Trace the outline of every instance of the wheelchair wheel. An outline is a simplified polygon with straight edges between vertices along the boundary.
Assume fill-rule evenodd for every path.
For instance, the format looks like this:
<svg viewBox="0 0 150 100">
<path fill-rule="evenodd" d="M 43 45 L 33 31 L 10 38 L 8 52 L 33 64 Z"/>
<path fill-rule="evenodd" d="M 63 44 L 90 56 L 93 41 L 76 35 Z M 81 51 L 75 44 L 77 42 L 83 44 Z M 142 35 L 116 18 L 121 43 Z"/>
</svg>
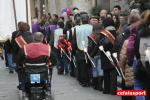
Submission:
<svg viewBox="0 0 150 100">
<path fill-rule="evenodd" d="M 50 93 L 52 94 L 46 96 L 45 100 L 54 100 L 54 93 Z"/>
<path fill-rule="evenodd" d="M 23 93 L 22 90 L 19 90 L 19 100 L 29 100 L 29 99 L 24 91 Z"/>
</svg>

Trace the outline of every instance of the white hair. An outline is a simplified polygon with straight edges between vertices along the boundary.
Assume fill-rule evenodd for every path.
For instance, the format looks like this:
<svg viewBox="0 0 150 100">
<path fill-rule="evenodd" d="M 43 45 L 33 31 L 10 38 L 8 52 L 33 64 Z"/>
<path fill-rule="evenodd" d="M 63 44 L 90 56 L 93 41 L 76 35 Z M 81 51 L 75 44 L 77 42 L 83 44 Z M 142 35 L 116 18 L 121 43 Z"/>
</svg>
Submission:
<svg viewBox="0 0 150 100">
<path fill-rule="evenodd" d="M 44 36 L 41 32 L 38 32 L 34 33 L 34 41 L 43 41 Z"/>
<path fill-rule="evenodd" d="M 137 9 L 132 9 L 130 13 L 130 15 L 140 15 L 140 11 Z"/>
<path fill-rule="evenodd" d="M 130 13 L 130 17 L 129 22 L 131 24 L 139 20 L 140 18 L 140 11 L 137 9 L 132 9 Z"/>
</svg>

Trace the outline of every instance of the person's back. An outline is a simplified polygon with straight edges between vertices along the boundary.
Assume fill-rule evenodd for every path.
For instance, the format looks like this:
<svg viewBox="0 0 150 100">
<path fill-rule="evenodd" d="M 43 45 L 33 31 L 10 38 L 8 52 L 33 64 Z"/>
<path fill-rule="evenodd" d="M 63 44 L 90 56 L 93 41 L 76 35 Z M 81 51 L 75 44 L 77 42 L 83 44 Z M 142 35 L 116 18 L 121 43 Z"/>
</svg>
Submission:
<svg viewBox="0 0 150 100">
<path fill-rule="evenodd" d="M 88 43 L 87 45 L 88 41 L 88 37 L 92 32 L 92 25 L 86 24 L 82 24 L 84 25 L 79 26 L 79 29 L 77 33 L 77 41 L 78 47 L 81 51 L 82 50 L 86 47 L 87 47 Z M 82 41 L 85 41 L 85 45 L 82 44 Z M 85 47 L 84 48 L 84 46 L 85 46 Z"/>
<path fill-rule="evenodd" d="M 89 67 L 88 67 L 89 65 L 87 61 L 86 54 L 85 56 L 85 51 L 83 50 L 87 49 L 88 45 L 88 37 L 91 33 L 92 35 L 92 29 L 93 29 L 92 25 L 89 25 L 88 23 L 89 19 L 89 15 L 88 17 L 87 13 L 81 15 L 82 25 L 81 24 L 78 28 L 78 31 L 76 32 L 77 46 L 78 48 L 76 52 L 76 56 L 78 64 L 77 63 L 78 73 L 78 77 L 79 83 L 83 86 L 89 86 L 89 75 L 88 77 L 89 73 Z"/>
<path fill-rule="evenodd" d="M 58 42 L 60 35 L 64 35 L 63 34 L 64 23 L 62 22 L 58 22 L 58 30 L 57 28 L 54 32 L 54 46 L 57 50 L 58 46 Z"/>
<path fill-rule="evenodd" d="M 19 56 L 20 58 L 20 54 L 19 54 L 21 49 L 22 49 L 24 45 L 33 41 L 33 37 L 31 32 L 29 32 L 30 28 L 30 26 L 26 23 L 23 22 L 19 27 L 19 32 L 15 38 L 14 49 L 13 48 L 14 57 L 16 58 L 14 58 L 16 61 L 16 66 L 17 64 L 16 69 L 18 74 L 18 78 L 19 82 L 18 89 L 22 89 L 22 78 L 23 78 L 22 74 L 24 71 L 22 68 L 22 62 L 20 62 Z"/>
<path fill-rule="evenodd" d="M 26 55 L 28 59 L 32 60 L 37 59 L 43 57 L 50 57 L 50 49 L 51 51 L 50 46 L 49 44 L 37 43 L 30 43 L 24 46 L 25 54 Z"/>
<path fill-rule="evenodd" d="M 35 60 L 45 56 L 50 57 L 51 49 L 49 44 L 46 44 L 42 43 L 44 35 L 43 37 L 43 34 L 41 32 L 37 32 L 33 35 L 33 39 L 34 38 L 32 42 L 24 45 L 24 48 L 23 48 L 19 50 L 18 61 L 16 61 L 20 64 L 18 65 L 23 65 L 23 63 L 26 58 L 30 60 Z"/>
</svg>

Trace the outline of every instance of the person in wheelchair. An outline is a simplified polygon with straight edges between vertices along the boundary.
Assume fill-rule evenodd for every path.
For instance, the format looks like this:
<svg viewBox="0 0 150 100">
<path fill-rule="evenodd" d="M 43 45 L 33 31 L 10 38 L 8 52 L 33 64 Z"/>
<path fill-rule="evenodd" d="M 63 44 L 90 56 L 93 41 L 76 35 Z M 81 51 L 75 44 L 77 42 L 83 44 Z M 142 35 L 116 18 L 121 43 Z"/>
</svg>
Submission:
<svg viewBox="0 0 150 100">
<path fill-rule="evenodd" d="M 33 42 L 28 44 L 24 45 L 24 48 L 19 51 L 18 60 L 19 65 L 23 67 L 21 68 L 24 69 L 24 73 L 22 73 L 25 81 L 22 83 L 24 87 L 24 89 L 27 93 L 27 88 L 30 88 L 29 91 L 33 85 L 37 87 L 42 85 L 39 84 L 42 84 L 43 88 L 45 88 L 50 91 L 51 89 L 51 81 L 52 71 L 50 59 L 51 52 L 51 48 L 49 44 L 46 44 L 42 43 L 44 36 L 41 32 L 35 32 L 33 36 Z"/>
</svg>

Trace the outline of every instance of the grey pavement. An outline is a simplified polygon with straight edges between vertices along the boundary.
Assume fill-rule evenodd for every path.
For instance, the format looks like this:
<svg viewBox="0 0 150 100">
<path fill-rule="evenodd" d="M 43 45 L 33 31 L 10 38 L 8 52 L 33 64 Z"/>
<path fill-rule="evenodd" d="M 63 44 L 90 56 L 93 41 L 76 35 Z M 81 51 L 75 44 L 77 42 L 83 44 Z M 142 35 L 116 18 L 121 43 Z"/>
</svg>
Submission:
<svg viewBox="0 0 150 100">
<path fill-rule="evenodd" d="M 101 92 L 93 90 L 94 89 L 80 86 L 76 80 L 76 79 L 66 75 L 58 75 L 56 74 L 56 70 L 54 69 L 52 80 L 52 90 L 54 94 L 54 100 L 121 100 L 121 97 L 114 96 L 110 95 L 102 94 Z M 11 74 L 8 73 L 8 69 L 5 68 L 4 64 L 5 63 L 0 60 L 0 100 L 19 100 L 19 93 L 16 87 L 18 83 L 17 80 L 17 73 Z"/>
</svg>

